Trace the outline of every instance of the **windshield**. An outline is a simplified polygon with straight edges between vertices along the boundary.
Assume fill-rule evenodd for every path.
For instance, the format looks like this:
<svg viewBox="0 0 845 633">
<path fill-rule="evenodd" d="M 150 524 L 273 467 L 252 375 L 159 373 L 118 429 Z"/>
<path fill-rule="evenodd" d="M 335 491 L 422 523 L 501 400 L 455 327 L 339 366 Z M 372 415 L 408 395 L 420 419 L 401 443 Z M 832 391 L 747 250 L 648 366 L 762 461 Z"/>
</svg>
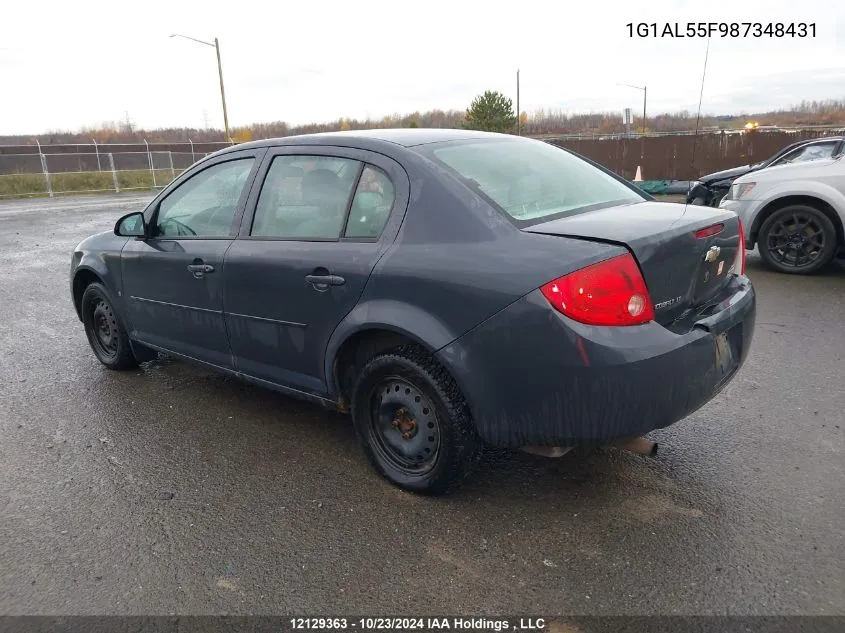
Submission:
<svg viewBox="0 0 845 633">
<path fill-rule="evenodd" d="M 642 202 L 646 198 L 612 176 L 569 153 L 544 142 L 521 139 L 504 139 L 492 141 L 480 140 L 438 144 L 422 148 L 422 152 L 457 175 L 463 182 L 484 195 L 516 221 L 527 223 L 590 208 Z"/>
</svg>

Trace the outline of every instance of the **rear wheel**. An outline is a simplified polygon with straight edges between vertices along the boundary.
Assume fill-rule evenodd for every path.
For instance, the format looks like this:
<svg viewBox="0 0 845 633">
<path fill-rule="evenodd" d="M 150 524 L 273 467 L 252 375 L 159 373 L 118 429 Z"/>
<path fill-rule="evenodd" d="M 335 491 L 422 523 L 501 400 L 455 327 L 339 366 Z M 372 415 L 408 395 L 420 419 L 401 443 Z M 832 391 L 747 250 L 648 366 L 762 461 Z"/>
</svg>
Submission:
<svg viewBox="0 0 845 633">
<path fill-rule="evenodd" d="M 761 226 L 758 242 L 758 246 L 762 260 L 769 267 L 780 272 L 794 274 L 811 274 L 825 267 L 833 258 L 837 249 L 835 227 L 828 217 L 817 208 L 807 205 L 791 205 L 775 211 Z"/>
<path fill-rule="evenodd" d="M 380 474 L 399 487 L 415 492 L 434 495 L 448 492 L 466 476 L 479 455 L 481 443 L 476 433 L 465 402 L 453 379 L 423 350 L 409 346 L 373 357 L 362 370 L 354 390 L 352 408 L 353 420 L 358 436 L 369 459 Z"/>
<path fill-rule="evenodd" d="M 110 369 L 117 370 L 135 368 L 138 364 L 133 354 L 124 326 L 112 305 L 111 297 L 103 285 L 99 283 L 91 283 L 84 291 L 81 303 L 81 310 L 85 331 L 90 345 L 95 355 L 101 363 Z"/>
</svg>

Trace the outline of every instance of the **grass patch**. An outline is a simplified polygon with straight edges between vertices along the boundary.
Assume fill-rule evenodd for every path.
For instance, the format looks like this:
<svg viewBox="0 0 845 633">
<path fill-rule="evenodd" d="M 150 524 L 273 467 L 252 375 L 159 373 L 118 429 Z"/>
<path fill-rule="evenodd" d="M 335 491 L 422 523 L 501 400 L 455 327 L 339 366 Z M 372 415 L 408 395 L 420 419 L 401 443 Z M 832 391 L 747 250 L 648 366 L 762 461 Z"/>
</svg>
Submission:
<svg viewBox="0 0 845 633">
<path fill-rule="evenodd" d="M 174 173 L 169 169 L 158 169 L 151 172 L 148 170 L 134 170 L 117 172 L 119 187 L 122 189 L 139 189 L 144 188 L 163 187 L 170 183 L 173 179 L 173 173 L 178 176 L 182 170 L 174 170 Z M 153 180 L 153 173 L 156 175 Z"/>
<path fill-rule="evenodd" d="M 103 172 L 86 172 L 51 174 L 50 178 L 54 193 L 83 193 L 99 191 L 115 191 L 114 179 L 110 171 Z M 47 195 L 47 188 L 44 174 L 10 174 L 0 176 L 0 198 L 13 197 L 40 196 Z M 118 186 L 121 191 L 125 189 L 145 189 L 162 188 L 172 181 L 174 173 L 169 168 L 153 170 L 129 170 L 117 172 Z M 178 176 L 182 170 L 177 169 L 174 174 Z"/>
<path fill-rule="evenodd" d="M 7 197 L 22 196 L 40 193 L 46 193 L 46 186 L 44 176 L 36 174 L 15 174 L 13 175 L 0 175 L 0 197 L 7 196 Z"/>
</svg>

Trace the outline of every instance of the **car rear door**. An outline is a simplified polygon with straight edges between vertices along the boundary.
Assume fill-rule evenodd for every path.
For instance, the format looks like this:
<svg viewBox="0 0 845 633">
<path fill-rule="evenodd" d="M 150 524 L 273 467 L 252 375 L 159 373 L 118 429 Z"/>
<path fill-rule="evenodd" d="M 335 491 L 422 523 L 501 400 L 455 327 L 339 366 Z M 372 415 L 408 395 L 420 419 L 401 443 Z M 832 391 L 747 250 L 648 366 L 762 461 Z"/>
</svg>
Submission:
<svg viewBox="0 0 845 633">
<path fill-rule="evenodd" d="M 309 393 L 325 394 L 324 356 L 330 334 L 358 302 L 375 263 L 394 240 L 408 201 L 409 181 L 401 165 L 383 155 L 351 148 L 290 146 L 269 151 L 258 175 L 243 218 L 240 233 L 225 256 L 225 320 L 238 371 L 257 379 Z"/>
<path fill-rule="evenodd" d="M 196 166 L 172 185 L 145 213 L 149 237 L 130 239 L 122 250 L 121 262 L 123 287 L 132 327 L 131 336 L 145 344 L 231 370 L 233 364 L 223 318 L 223 273 L 224 255 L 237 232 L 250 186 L 257 172 L 263 149 L 227 153 Z"/>
</svg>

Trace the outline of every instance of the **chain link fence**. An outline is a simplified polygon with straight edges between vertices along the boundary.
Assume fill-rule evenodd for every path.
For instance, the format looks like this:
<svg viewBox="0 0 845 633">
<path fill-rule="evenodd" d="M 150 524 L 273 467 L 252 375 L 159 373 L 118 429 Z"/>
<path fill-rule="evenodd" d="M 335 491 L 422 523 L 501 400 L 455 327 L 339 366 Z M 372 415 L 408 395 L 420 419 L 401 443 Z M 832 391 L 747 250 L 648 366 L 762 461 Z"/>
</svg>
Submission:
<svg viewBox="0 0 845 633">
<path fill-rule="evenodd" d="M 208 154 L 229 146 L 228 142 L 187 142 L 162 143 L 82 144 L 0 146 L 0 198 L 159 189 L 167 185 L 185 169 Z M 794 141 L 845 133 L 841 126 L 811 126 L 799 128 L 789 128 L 719 131 L 705 130 L 697 134 L 682 132 L 641 135 L 574 135 L 543 138 L 546 142 L 573 150 L 586 156 L 628 179 L 633 179 L 639 166 L 646 179 L 669 180 L 686 180 L 698 178 L 703 174 L 763 160 Z"/>
<path fill-rule="evenodd" d="M 209 154 L 228 146 L 228 143 L 209 143 L 195 144 L 190 141 L 186 143 L 154 144 L 104 144 L 0 147 L 0 198 L 51 196 L 69 194 L 161 189 L 191 165 Z"/>
</svg>

